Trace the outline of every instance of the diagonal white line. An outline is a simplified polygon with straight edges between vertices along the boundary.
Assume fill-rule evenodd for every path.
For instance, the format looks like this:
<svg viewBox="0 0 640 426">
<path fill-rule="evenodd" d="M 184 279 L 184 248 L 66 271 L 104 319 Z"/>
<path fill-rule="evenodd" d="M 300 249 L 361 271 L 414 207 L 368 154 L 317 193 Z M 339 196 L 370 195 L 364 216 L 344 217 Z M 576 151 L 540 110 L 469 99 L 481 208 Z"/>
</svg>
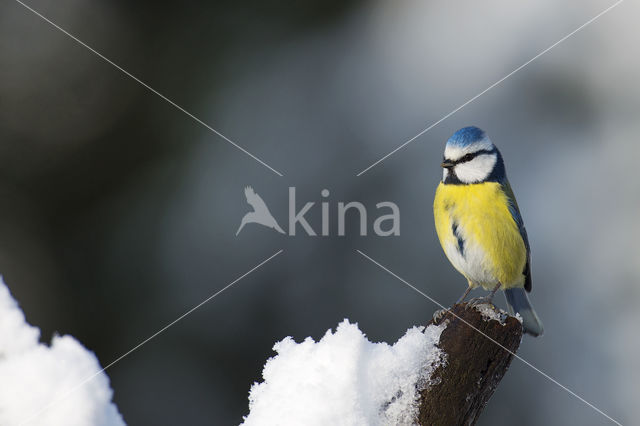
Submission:
<svg viewBox="0 0 640 426">
<path fill-rule="evenodd" d="M 622 424 L 614 419 L 591 403 L 564 385 L 559 382 L 548 374 L 538 368 L 531 363 L 507 348 L 450 310 L 448 312 L 482 335 L 537 372 L 579 400 L 612 422 L 620 426 L 622 426 Z M 408 282 L 372 258 L 361 251 L 356 249 L 357 252 L 365 258 L 379 267 L 397 279 L 441 308 L 446 310 L 447 308 L 443 305 Z"/>
<path fill-rule="evenodd" d="M 365 173 L 418 138 L 477 99 L 510 77 L 566 40 L 623 2 L 625 0 L 619 0 L 601 12 L 550 46 L 543 50 L 532 58 L 521 65 L 473 97 L 424 129 L 416 135 L 403 143 L 387 154 L 360 172 L 356 176 L 358 177 Z"/>
<path fill-rule="evenodd" d="M 186 317 L 223 292 L 277 256 L 283 252 L 283 248 L 255 266 L 251 269 L 228 284 L 224 287 L 184 313 L 176 319 L 171 322 L 147 338 L 100 370 L 87 377 L 62 395 L 51 402 L 19 424 L 21 426 L 25 425 L 33 420 L 45 411 L 51 408 L 64 400 L 83 386 L 108 369 L 153 339 Z"/>
<path fill-rule="evenodd" d="M 284 175 L 250 152 L 227 137 L 173 101 L 126 70 L 96 50 L 73 35 L 31 7 L 20 0 L 14 0 L 19 4 L 70 38 L 96 55 L 150 91 L 189 117 L 241 151 L 279 176 Z"/>
</svg>

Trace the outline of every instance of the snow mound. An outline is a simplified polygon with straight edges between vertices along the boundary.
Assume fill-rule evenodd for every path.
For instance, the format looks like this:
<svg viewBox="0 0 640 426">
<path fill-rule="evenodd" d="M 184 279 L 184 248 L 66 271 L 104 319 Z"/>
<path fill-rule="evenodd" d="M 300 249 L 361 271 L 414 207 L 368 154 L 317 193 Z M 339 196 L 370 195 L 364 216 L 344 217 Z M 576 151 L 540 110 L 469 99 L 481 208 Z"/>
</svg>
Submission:
<svg viewBox="0 0 640 426">
<path fill-rule="evenodd" d="M 444 360 L 444 354 L 436 345 L 445 326 L 413 327 L 393 345 L 370 342 L 357 326 L 345 319 L 334 332 L 329 329 L 320 341 L 316 342 L 309 337 L 298 344 L 290 336 L 275 344 L 273 348 L 277 355 L 269 359 L 263 369 L 263 382 L 252 385 L 249 397 L 250 414 L 243 419 L 246 426 L 293 425 L 313 426 L 318 425 L 370 426 L 381 425 L 413 425 L 417 416 L 419 391 L 427 387 L 432 373 Z"/>
<path fill-rule="evenodd" d="M 111 402 L 112 394 L 108 377 L 102 372 L 63 399 L 57 401 L 84 380 L 98 372 L 101 368 L 96 357 L 71 336 L 54 336 L 50 347 L 39 343 L 40 330 L 26 323 L 24 315 L 0 276 L 0 425 L 6 426 L 23 425 L 36 426 L 40 425 L 91 426 L 125 426 L 124 422 L 115 405 Z M 51 406 L 34 417 L 34 415 L 55 401 Z"/>
</svg>

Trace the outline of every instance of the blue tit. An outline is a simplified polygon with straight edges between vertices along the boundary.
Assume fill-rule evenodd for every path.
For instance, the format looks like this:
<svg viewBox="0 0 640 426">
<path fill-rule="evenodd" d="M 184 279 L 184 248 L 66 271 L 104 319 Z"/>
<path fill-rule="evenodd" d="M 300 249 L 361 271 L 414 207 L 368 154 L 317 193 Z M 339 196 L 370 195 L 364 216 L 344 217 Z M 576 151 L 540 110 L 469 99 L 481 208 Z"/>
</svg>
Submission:
<svg viewBox="0 0 640 426">
<path fill-rule="evenodd" d="M 449 261 L 468 280 L 468 288 L 458 302 L 462 302 L 471 290 L 480 286 L 492 292 L 486 299 L 489 303 L 498 289 L 504 290 L 510 314 L 520 314 L 525 332 L 537 337 L 543 333 L 543 326 L 526 295 L 532 288 L 529 242 L 522 218 L 513 192 L 507 178 L 501 153 L 482 130 L 476 127 L 465 127 L 454 133 L 446 143 L 443 164 L 443 177 L 437 188 L 434 203 L 434 215 L 436 230 L 442 247 Z"/>
</svg>

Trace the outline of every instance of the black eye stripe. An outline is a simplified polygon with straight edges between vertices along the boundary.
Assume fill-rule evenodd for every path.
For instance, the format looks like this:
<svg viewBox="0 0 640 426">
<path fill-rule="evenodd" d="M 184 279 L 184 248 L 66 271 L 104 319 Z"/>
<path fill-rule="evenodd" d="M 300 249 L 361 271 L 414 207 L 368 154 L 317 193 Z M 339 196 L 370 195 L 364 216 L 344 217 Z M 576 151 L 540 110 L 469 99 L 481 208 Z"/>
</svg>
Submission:
<svg viewBox="0 0 640 426">
<path fill-rule="evenodd" d="M 465 155 L 459 159 L 454 161 L 444 159 L 449 162 L 455 165 L 467 162 L 472 160 L 476 157 L 480 155 L 487 154 L 492 154 L 496 152 L 495 148 L 491 149 L 485 149 L 481 150 L 471 153 Z"/>
</svg>

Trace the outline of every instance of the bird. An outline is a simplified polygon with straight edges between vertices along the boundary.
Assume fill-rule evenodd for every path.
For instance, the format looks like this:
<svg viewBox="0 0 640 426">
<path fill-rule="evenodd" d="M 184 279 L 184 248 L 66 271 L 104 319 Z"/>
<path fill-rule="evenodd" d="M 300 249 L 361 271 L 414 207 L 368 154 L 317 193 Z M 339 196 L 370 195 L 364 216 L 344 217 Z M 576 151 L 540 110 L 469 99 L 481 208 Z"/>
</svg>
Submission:
<svg viewBox="0 0 640 426">
<path fill-rule="evenodd" d="M 247 223 L 257 223 L 275 230 L 280 233 L 285 234 L 285 233 L 270 212 L 267 206 L 261 197 L 255 192 L 251 186 L 246 186 L 244 191 L 247 203 L 253 208 L 253 211 L 245 214 L 241 221 L 241 223 L 236 233 L 236 237 Z"/>
<path fill-rule="evenodd" d="M 436 231 L 444 253 L 455 269 L 467 279 L 468 287 L 457 303 L 462 303 L 472 289 L 480 287 L 491 292 L 486 298 L 474 299 L 472 303 L 491 303 L 496 292 L 500 289 L 504 290 L 509 312 L 513 315 L 520 314 L 525 332 L 533 336 L 543 335 L 543 326 L 527 295 L 532 290 L 531 261 L 531 252 L 527 234 L 517 202 L 507 177 L 503 158 L 500 152 L 484 131 L 474 126 L 460 128 L 447 140 L 442 164 L 443 176 L 437 187 L 434 202 L 434 216 Z"/>
</svg>

